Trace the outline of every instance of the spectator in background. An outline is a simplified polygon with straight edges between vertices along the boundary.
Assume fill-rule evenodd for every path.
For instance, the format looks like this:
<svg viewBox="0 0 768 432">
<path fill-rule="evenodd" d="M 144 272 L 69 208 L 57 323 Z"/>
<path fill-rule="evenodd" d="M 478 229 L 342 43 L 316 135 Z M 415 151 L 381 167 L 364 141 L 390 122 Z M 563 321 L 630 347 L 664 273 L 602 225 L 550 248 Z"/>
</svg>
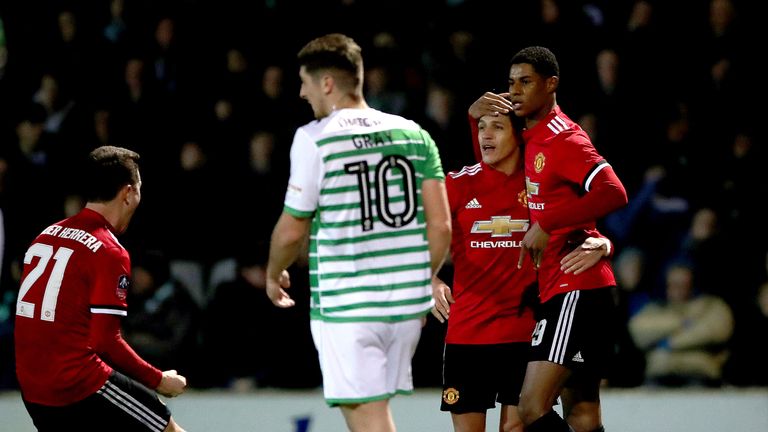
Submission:
<svg viewBox="0 0 768 432">
<path fill-rule="evenodd" d="M 406 111 L 407 105 L 407 99 L 405 93 L 401 91 L 393 89 L 391 82 L 391 71 L 384 65 L 378 65 L 376 66 L 367 68 L 365 77 L 366 89 L 365 94 L 373 108 L 386 112 L 401 115 Z"/>
<path fill-rule="evenodd" d="M 253 99 L 250 112 L 255 113 L 254 126 L 259 129 L 268 129 L 274 132 L 278 143 L 287 143 L 293 138 L 290 132 L 298 126 L 296 113 L 306 109 L 305 106 L 297 104 L 292 94 L 286 92 L 285 87 L 286 80 L 284 66 L 276 62 L 270 62 L 263 68 L 259 82 L 259 87 Z M 288 153 L 289 145 L 276 147 L 275 155 L 281 166 L 287 171 L 288 167 Z"/>
<path fill-rule="evenodd" d="M 135 349 L 138 354 L 161 369 L 176 368 L 189 377 L 197 377 L 196 365 L 199 354 L 197 349 L 200 329 L 201 313 L 197 304 L 190 294 L 189 289 L 171 275 L 168 259 L 160 252 L 151 250 L 138 254 L 133 263 L 133 279 L 128 296 L 130 310 L 123 322 L 124 335 L 127 342 Z"/>
<path fill-rule="evenodd" d="M 267 130 L 257 130 L 251 136 L 247 144 L 247 154 L 237 162 L 235 173 L 237 188 L 230 187 L 222 194 L 231 195 L 231 201 L 237 209 L 236 213 L 233 217 L 239 222 L 238 227 L 247 226 L 253 227 L 245 235 L 257 242 L 264 242 L 268 241 L 271 230 L 283 210 L 284 192 L 272 186 L 279 184 L 284 184 L 287 180 L 287 174 L 280 165 L 276 157 L 276 147 L 281 144 L 278 140 L 278 135 Z M 260 190 L 258 206 L 252 203 L 237 199 L 241 190 Z M 245 247 L 252 247 L 247 241 Z"/>
<path fill-rule="evenodd" d="M 694 277 L 697 282 L 697 288 L 702 292 L 720 297 L 730 305 L 736 304 L 739 300 L 738 290 L 734 290 L 732 284 L 736 281 L 724 273 L 721 268 L 736 266 L 736 261 L 729 256 L 723 256 L 722 251 L 728 248 L 727 243 L 721 233 L 719 216 L 713 209 L 704 207 L 697 210 L 693 213 L 688 230 L 680 243 L 679 255 L 691 264 L 694 272 Z"/>
<path fill-rule="evenodd" d="M 160 246 L 167 255 L 175 274 L 182 280 L 200 306 L 204 307 L 207 296 L 207 288 L 204 281 L 207 270 L 231 244 L 232 239 L 228 237 L 212 236 L 201 242 L 188 243 L 188 234 L 207 230 L 209 222 L 213 226 L 218 226 L 220 222 L 220 199 L 217 191 L 209 185 L 217 179 L 206 148 L 193 138 L 185 141 L 177 149 L 174 166 L 165 168 L 171 173 L 166 188 L 159 192 L 176 191 L 172 194 L 168 193 L 167 198 L 163 201 L 161 214 L 157 218 L 164 220 L 164 224 L 154 223 L 159 227 L 173 222 L 175 228 L 158 236 L 164 243 Z M 174 217 L 178 209 L 184 209 L 184 218 L 179 219 Z"/>
<path fill-rule="evenodd" d="M 755 339 L 755 335 L 761 337 L 768 334 L 768 281 L 759 286 L 756 296 L 750 304 L 736 315 L 736 325 L 733 340 L 730 346 L 732 354 L 725 368 L 724 376 L 727 383 L 739 386 L 768 386 L 768 371 L 765 367 L 764 345 Z M 768 254 L 766 254 L 767 261 L 768 265 Z"/>
<path fill-rule="evenodd" d="M 427 85 L 426 103 L 423 115 L 418 121 L 434 138 L 439 147 L 444 166 L 448 170 L 457 170 L 466 165 L 470 165 L 474 162 L 473 151 L 464 143 L 470 132 L 466 125 L 465 117 L 456 109 L 457 101 L 456 93 L 451 89 L 437 82 L 432 82 Z"/>
<path fill-rule="evenodd" d="M 644 382 L 645 355 L 635 344 L 627 328 L 628 320 L 647 304 L 651 295 L 651 278 L 646 270 L 646 258 L 642 250 L 634 247 L 626 247 L 617 256 L 613 264 L 616 277 L 617 285 L 614 289 L 614 296 L 617 307 L 617 314 L 615 323 L 617 336 L 616 345 L 616 356 L 607 378 L 609 386 L 620 387 L 636 387 Z"/>
<path fill-rule="evenodd" d="M 738 286 L 756 287 L 764 281 L 764 247 L 768 241 L 768 230 L 762 229 L 755 230 L 751 227 L 761 226 L 768 218 L 762 199 L 755 198 L 763 196 L 768 188 L 768 176 L 756 175 L 764 170 L 768 160 L 766 151 L 754 129 L 761 127 L 757 124 L 741 126 L 724 146 L 716 172 L 719 179 L 712 193 L 715 202 L 713 208 L 717 211 L 720 230 L 724 240 L 737 242 L 740 253 L 735 257 L 740 268 L 747 270 L 729 274 L 736 279 L 730 282 Z M 743 295 L 741 290 L 730 290 L 734 296 L 738 296 L 741 301 L 751 302 L 752 295 Z"/>
<path fill-rule="evenodd" d="M 731 308 L 721 298 L 708 294 L 701 294 L 695 289 L 693 268 L 688 264 L 679 262 L 671 264 L 666 274 L 666 296 L 664 301 L 649 303 L 629 320 L 629 330 L 637 346 L 645 352 L 646 360 L 645 380 L 650 384 L 674 386 L 694 384 L 712 386 L 722 385 L 723 367 L 728 359 L 729 353 L 727 346 L 733 332 L 734 320 Z"/>
<path fill-rule="evenodd" d="M 230 98 L 235 106 L 241 110 L 247 111 L 249 107 L 246 105 L 253 101 L 257 92 L 258 87 L 255 83 L 255 79 L 251 64 L 244 50 L 236 46 L 232 46 L 226 50 L 224 58 L 224 69 L 215 73 L 222 75 L 216 81 L 216 86 L 221 87 L 213 91 L 218 91 L 220 96 Z"/>
<path fill-rule="evenodd" d="M 59 11 L 57 15 L 57 31 L 52 42 L 48 47 L 49 51 L 46 56 L 49 67 L 72 91 L 76 98 L 83 96 L 94 90 L 89 86 L 89 80 L 98 78 L 94 72 L 93 51 L 89 45 L 87 35 L 83 33 L 80 19 L 76 14 L 74 9 L 67 8 Z"/>
<path fill-rule="evenodd" d="M 45 111 L 39 104 L 25 104 L 16 127 L 16 142 L 0 149 L 5 155 L 7 169 L 4 179 L 6 206 L 6 223 L 14 229 L 9 231 L 8 243 L 10 259 L 19 259 L 28 241 L 45 228 L 46 219 L 53 215 L 60 215 L 59 208 L 63 194 L 60 186 L 68 177 L 58 178 L 56 160 L 51 158 L 51 136 L 44 131 Z M 49 196 L 46 200 L 39 199 L 40 196 Z"/>
<path fill-rule="evenodd" d="M 265 274 L 266 260 L 265 245 L 251 244 L 253 252 L 249 254 L 243 253 L 237 260 L 237 275 L 235 281 L 225 282 L 214 288 L 205 314 L 204 335 L 204 355 L 208 363 L 206 380 L 213 386 L 227 387 L 239 391 L 265 386 L 277 356 L 270 348 L 276 346 L 278 341 L 274 332 L 264 330 L 274 325 L 275 310 L 266 294 Z"/>
<path fill-rule="evenodd" d="M 111 0 L 109 8 L 110 14 L 110 18 L 108 24 L 103 29 L 103 35 L 108 41 L 116 47 L 124 44 L 127 37 L 127 27 L 124 16 L 125 0 Z"/>
<path fill-rule="evenodd" d="M 253 241 L 237 257 L 237 274 L 235 280 L 224 282 L 214 288 L 206 313 L 203 352 L 208 373 L 205 378 L 209 385 L 241 391 L 264 387 L 297 388 L 317 387 L 321 384 L 320 369 L 309 330 L 309 318 L 308 307 L 309 289 L 306 277 L 301 277 L 301 272 L 306 272 L 306 268 L 300 267 L 293 271 L 293 289 L 305 297 L 297 297 L 300 307 L 287 310 L 275 309 L 266 294 L 266 257 L 267 246 L 264 241 Z M 278 350 L 272 348 L 284 345 L 280 343 L 278 334 L 264 329 L 279 327 L 282 334 L 291 334 L 293 342 Z"/>
<path fill-rule="evenodd" d="M 114 143 L 128 147 L 147 155 L 153 154 L 162 148 L 153 138 L 161 132 L 162 121 L 167 114 L 160 111 L 157 93 L 150 84 L 148 66 L 145 60 L 139 56 L 132 56 L 122 63 L 122 82 L 114 86 L 115 93 L 112 97 L 114 104 L 112 122 L 116 139 Z M 149 175 L 153 175 L 156 165 L 161 165 L 160 159 L 151 161 L 143 170 Z"/>
<path fill-rule="evenodd" d="M 13 326 L 16 297 L 16 293 L 14 287 L 18 285 L 18 280 L 12 276 L 8 254 L 11 250 L 8 246 L 8 234 L 10 230 L 5 217 L 7 204 L 6 186 L 5 182 L 8 164 L 5 158 L 0 154 L 0 390 L 17 387 L 15 372 L 15 362 L 13 348 Z"/>
<path fill-rule="evenodd" d="M 52 134 L 59 134 L 65 126 L 66 121 L 75 104 L 75 103 L 61 87 L 59 80 L 53 73 L 47 73 L 42 76 L 39 88 L 35 93 L 32 100 L 46 109 L 46 118 L 44 126 L 45 131 Z"/>
<path fill-rule="evenodd" d="M 154 36 L 153 47 L 153 52 L 150 56 L 151 71 L 150 75 L 159 92 L 160 96 L 164 99 L 173 97 L 178 90 L 179 82 L 178 83 L 180 69 L 176 36 L 176 22 L 173 18 L 165 16 L 161 18 L 157 23 Z"/>
</svg>

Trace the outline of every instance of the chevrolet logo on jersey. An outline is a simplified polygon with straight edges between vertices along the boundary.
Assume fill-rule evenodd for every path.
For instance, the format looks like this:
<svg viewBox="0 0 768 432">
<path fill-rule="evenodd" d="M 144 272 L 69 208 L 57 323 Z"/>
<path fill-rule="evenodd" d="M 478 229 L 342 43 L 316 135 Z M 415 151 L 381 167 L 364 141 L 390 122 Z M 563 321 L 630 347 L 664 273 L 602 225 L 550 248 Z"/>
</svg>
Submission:
<svg viewBox="0 0 768 432">
<path fill-rule="evenodd" d="M 512 220 L 510 216 L 492 216 L 490 221 L 475 221 L 471 230 L 471 233 L 485 234 L 490 233 L 492 237 L 510 237 L 513 232 L 526 232 L 529 227 L 529 220 Z"/>
</svg>

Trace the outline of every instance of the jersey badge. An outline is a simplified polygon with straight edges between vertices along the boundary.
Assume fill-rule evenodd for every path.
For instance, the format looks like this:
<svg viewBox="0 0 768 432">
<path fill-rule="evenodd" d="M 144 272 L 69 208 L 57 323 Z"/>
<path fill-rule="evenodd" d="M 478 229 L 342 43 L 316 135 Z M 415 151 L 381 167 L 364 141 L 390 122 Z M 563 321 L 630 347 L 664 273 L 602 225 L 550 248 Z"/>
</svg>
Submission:
<svg viewBox="0 0 768 432">
<path fill-rule="evenodd" d="M 540 152 L 535 156 L 534 161 L 534 169 L 536 173 L 540 173 L 543 171 L 545 164 L 545 158 L 544 154 Z"/>
<path fill-rule="evenodd" d="M 127 296 L 127 292 L 130 286 L 130 280 L 128 276 L 124 274 L 119 276 L 118 281 L 116 292 L 117 297 L 121 300 L 125 300 Z"/>
<path fill-rule="evenodd" d="M 524 207 L 527 208 L 528 206 L 527 194 L 526 190 L 522 190 L 518 193 L 517 197 L 517 201 Z"/>
</svg>

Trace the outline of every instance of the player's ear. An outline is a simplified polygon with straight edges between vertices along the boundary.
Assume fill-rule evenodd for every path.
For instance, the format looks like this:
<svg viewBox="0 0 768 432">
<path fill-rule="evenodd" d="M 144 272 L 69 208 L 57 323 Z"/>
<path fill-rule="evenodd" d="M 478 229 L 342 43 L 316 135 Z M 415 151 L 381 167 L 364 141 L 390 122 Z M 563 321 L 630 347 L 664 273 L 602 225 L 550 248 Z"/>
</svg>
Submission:
<svg viewBox="0 0 768 432">
<path fill-rule="evenodd" d="M 336 85 L 335 79 L 333 75 L 329 73 L 326 73 L 321 76 L 320 80 L 320 84 L 321 88 L 326 95 L 331 93 Z"/>
<path fill-rule="evenodd" d="M 130 204 L 129 197 L 130 194 L 133 190 L 133 186 L 129 184 L 124 184 L 126 185 L 123 185 L 118 193 L 118 197 L 120 201 L 126 204 Z"/>
<path fill-rule="evenodd" d="M 551 93 L 556 91 L 559 84 L 559 77 L 557 76 L 552 76 L 546 79 L 547 91 Z"/>
</svg>

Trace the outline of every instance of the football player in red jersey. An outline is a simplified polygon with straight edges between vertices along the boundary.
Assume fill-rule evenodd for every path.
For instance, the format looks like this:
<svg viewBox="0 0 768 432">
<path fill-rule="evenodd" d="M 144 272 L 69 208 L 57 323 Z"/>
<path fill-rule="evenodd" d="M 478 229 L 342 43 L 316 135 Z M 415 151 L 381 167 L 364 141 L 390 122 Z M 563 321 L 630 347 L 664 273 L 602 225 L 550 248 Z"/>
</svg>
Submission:
<svg viewBox="0 0 768 432">
<path fill-rule="evenodd" d="M 627 195 L 624 187 L 607 161 L 598 154 L 585 131 L 563 113 L 555 100 L 559 79 L 559 67 L 555 56 L 548 48 L 533 46 L 519 51 L 510 61 L 509 94 L 512 112 L 524 119 L 525 167 L 528 203 L 532 225 L 524 237 L 518 267 L 531 264 L 523 262 L 525 256 L 530 255 L 537 270 L 542 311 L 533 336 L 531 361 L 528 365 L 521 395 L 519 410 L 527 431 L 564 431 L 587 432 L 603 430 L 599 394 L 600 382 L 613 352 L 614 342 L 610 327 L 615 309 L 611 289 L 616 284 L 610 263 L 605 260 L 582 272 L 565 273 L 561 268 L 563 257 L 586 237 L 597 235 L 596 220 L 627 204 Z M 562 400 L 565 422 L 551 407 L 559 394 Z"/>
<path fill-rule="evenodd" d="M 24 403 L 38 431 L 70 430 L 85 431 L 181 431 L 163 402 L 157 397 L 156 392 L 168 397 L 178 396 L 186 389 L 186 378 L 173 370 L 163 372 L 144 361 L 120 336 L 120 317 L 127 314 L 126 296 L 131 280 L 130 256 L 114 236 L 125 231 L 141 199 L 141 181 L 138 164 L 139 154 L 123 148 L 104 146 L 91 151 L 88 159 L 85 209 L 74 216 L 50 225 L 34 240 L 25 255 L 21 285 L 16 307 L 15 334 L 16 369 Z"/>
<path fill-rule="evenodd" d="M 479 115 L 483 98 L 469 109 L 470 123 L 477 131 L 473 135 L 478 141 L 475 146 L 481 162 L 448 174 L 446 182 L 453 226 L 451 254 L 454 265 L 454 279 L 452 288 L 437 277 L 433 278 L 435 305 L 432 313 L 442 322 L 448 319 L 443 368 L 443 389 L 441 410 L 451 412 L 454 430 L 466 432 L 486 431 L 486 412 L 498 402 L 501 406 L 499 431 L 522 432 L 523 425 L 516 410 L 528 360 L 531 335 L 535 322 L 528 294 L 536 295 L 536 273 L 533 267 L 517 268 L 521 242 L 529 224 L 520 132 L 522 121 L 507 115 Z M 607 238 L 590 238 L 587 243 L 572 254 L 569 268 L 585 269 L 594 265 L 611 250 Z"/>
</svg>

